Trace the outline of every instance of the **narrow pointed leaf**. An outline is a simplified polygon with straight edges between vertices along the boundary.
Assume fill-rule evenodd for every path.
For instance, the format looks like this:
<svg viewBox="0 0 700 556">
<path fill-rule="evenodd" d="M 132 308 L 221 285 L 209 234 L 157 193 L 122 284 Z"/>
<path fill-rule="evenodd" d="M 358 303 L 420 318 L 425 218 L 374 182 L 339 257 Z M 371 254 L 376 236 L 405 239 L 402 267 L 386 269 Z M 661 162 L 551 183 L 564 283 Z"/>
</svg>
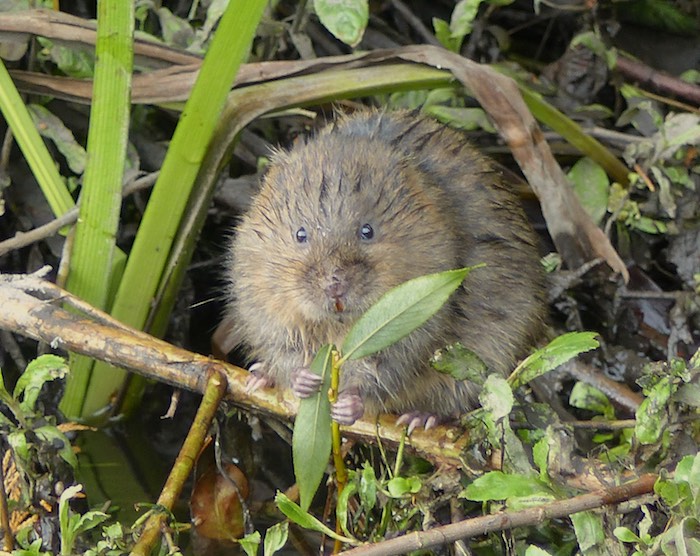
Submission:
<svg viewBox="0 0 700 556">
<path fill-rule="evenodd" d="M 438 311 L 474 267 L 470 267 L 422 276 L 408 281 L 389 291 L 356 322 L 346 337 L 342 349 L 343 359 L 358 359 L 376 352 L 398 341 L 423 324 Z"/>
<path fill-rule="evenodd" d="M 281 512 L 285 514 L 289 519 L 304 528 L 320 532 L 332 538 L 348 544 L 357 545 L 358 543 L 355 539 L 349 538 L 338 534 L 306 511 L 302 510 L 300 506 L 291 501 L 287 496 L 280 492 L 278 492 L 275 498 L 276 503 Z"/>
<path fill-rule="evenodd" d="M 319 350 L 310 367 L 311 371 L 323 378 L 323 383 L 319 391 L 316 395 L 301 400 L 293 431 L 293 460 L 295 475 L 300 494 L 300 503 L 303 510 L 307 510 L 322 479 L 330 456 L 332 440 L 331 431 L 330 402 L 328 396 L 328 391 L 330 387 L 330 375 L 334 345 L 325 345 Z"/>
</svg>

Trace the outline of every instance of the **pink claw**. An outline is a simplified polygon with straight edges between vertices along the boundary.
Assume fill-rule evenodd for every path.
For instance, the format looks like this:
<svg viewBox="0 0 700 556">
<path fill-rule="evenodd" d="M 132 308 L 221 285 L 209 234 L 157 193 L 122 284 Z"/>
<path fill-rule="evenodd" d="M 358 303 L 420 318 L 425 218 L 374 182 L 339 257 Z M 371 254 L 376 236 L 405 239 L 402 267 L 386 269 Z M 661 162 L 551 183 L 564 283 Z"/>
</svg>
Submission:
<svg viewBox="0 0 700 556">
<path fill-rule="evenodd" d="M 273 379 L 268 374 L 264 372 L 264 366 L 261 362 L 256 362 L 249 367 L 250 375 L 247 379 L 245 390 L 249 393 L 264 388 L 270 388 L 275 384 Z"/>
<path fill-rule="evenodd" d="M 412 411 L 403 414 L 397 419 L 397 424 L 402 425 L 407 425 L 407 434 L 409 435 L 417 428 L 422 427 L 426 430 L 428 430 L 440 423 L 440 418 L 433 414 L 425 412 Z"/>
</svg>

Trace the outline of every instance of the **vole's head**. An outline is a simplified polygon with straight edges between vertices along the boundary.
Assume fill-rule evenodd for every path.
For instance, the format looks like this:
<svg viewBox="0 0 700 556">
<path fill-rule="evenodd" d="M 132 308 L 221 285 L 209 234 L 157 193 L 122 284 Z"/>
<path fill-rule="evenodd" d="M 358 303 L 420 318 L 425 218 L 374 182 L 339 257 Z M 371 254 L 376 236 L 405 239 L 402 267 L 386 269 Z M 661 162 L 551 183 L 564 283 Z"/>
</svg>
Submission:
<svg viewBox="0 0 700 556">
<path fill-rule="evenodd" d="M 321 323 L 331 321 L 350 324 L 387 290 L 413 277 L 455 267 L 456 242 L 445 219 L 440 193 L 420 170 L 416 161 L 383 142 L 364 137 L 351 138 L 330 133 L 322 135 L 286 153 L 278 154 L 272 162 L 249 212 L 239 227 L 234 245 L 234 274 L 239 302 L 245 302 L 243 296 L 255 295 L 261 311 L 271 311 L 290 327 L 303 323 Z"/>
</svg>

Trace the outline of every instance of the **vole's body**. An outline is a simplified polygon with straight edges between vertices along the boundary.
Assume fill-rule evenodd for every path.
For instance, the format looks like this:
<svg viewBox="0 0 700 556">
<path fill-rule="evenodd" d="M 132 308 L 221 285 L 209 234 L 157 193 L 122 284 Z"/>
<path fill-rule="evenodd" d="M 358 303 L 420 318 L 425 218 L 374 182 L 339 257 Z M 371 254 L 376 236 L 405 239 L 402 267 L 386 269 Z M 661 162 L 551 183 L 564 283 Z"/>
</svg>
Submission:
<svg viewBox="0 0 700 556">
<path fill-rule="evenodd" d="M 302 145 L 275 155 L 258 194 L 238 228 L 233 243 L 230 269 L 231 299 L 229 315 L 252 360 L 262 362 L 264 372 L 277 383 L 287 387 L 298 368 L 308 366 L 316 350 L 327 342 L 339 344 L 357 317 L 390 288 L 419 275 L 483 263 L 487 266 L 474 271 L 442 310 L 417 331 L 376 356 L 345 364 L 341 389 L 359 393 L 368 412 L 424 412 L 446 417 L 473 408 L 477 393 L 475 385 L 457 381 L 432 369 L 428 362 L 435 350 L 458 341 L 478 354 L 494 373 L 508 373 L 543 331 L 545 316 L 544 288 L 535 237 L 515 197 L 486 160 L 471 148 L 460 133 L 414 114 L 368 111 L 339 120 Z"/>
</svg>

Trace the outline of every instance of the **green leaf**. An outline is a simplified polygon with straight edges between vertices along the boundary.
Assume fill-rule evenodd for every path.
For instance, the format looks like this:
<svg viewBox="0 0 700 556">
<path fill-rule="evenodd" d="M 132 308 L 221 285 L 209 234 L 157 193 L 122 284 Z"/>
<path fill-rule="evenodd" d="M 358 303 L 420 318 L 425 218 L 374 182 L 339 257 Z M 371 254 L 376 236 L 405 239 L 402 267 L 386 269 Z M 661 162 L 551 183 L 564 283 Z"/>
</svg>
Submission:
<svg viewBox="0 0 700 556">
<path fill-rule="evenodd" d="M 79 534 L 93 529 L 111 517 L 104 512 L 96 511 L 89 511 L 80 516 L 75 525 L 75 531 Z"/>
<path fill-rule="evenodd" d="M 65 377 L 69 370 L 65 360 L 61 357 L 48 354 L 39 357 L 28 364 L 27 367 L 16 383 L 14 391 L 14 396 L 17 400 L 22 393 L 23 397 L 21 404 L 22 409 L 27 412 L 32 412 L 40 392 L 45 383 L 56 379 Z"/>
<path fill-rule="evenodd" d="M 243 549 L 247 556 L 257 556 L 259 546 L 261 542 L 261 536 L 258 531 L 254 531 L 254 532 L 244 537 L 238 541 L 240 545 Z"/>
<path fill-rule="evenodd" d="M 567 174 L 572 183 L 575 192 L 580 202 L 596 224 L 599 224 L 607 212 L 608 198 L 608 194 L 610 183 L 607 175 L 604 169 L 598 164 L 587 156 L 577 161 Z"/>
<path fill-rule="evenodd" d="M 332 530 L 292 501 L 288 497 L 279 491 L 274 499 L 281 512 L 285 514 L 292 521 L 304 528 L 320 532 L 332 538 L 348 544 L 354 545 L 359 544 L 357 540 L 339 535 Z"/>
<path fill-rule="evenodd" d="M 271 526 L 266 532 L 264 542 L 264 556 L 270 556 L 282 548 L 283 548 L 287 541 L 288 535 L 288 522 L 284 521 Z"/>
<path fill-rule="evenodd" d="M 400 498 L 409 494 L 415 494 L 420 490 L 422 483 L 418 477 L 412 476 L 414 477 L 394 477 L 388 481 L 387 486 L 389 493 L 393 498 Z"/>
<path fill-rule="evenodd" d="M 90 78 L 93 76 L 95 59 L 94 52 L 89 49 L 81 49 L 65 46 L 58 41 L 54 42 L 48 39 L 41 37 L 37 37 L 37 40 L 42 47 L 42 55 L 47 56 L 56 64 L 61 71 L 70 77 L 77 78 Z"/>
<path fill-rule="evenodd" d="M 351 533 L 348 528 L 348 521 L 350 514 L 348 511 L 350 497 L 354 495 L 357 491 L 357 482 L 354 481 L 347 483 L 338 499 L 336 507 L 336 513 L 337 521 L 346 535 L 351 536 Z"/>
<path fill-rule="evenodd" d="M 513 406 L 514 400 L 513 392 L 507 381 L 503 377 L 496 375 L 490 375 L 484 384 L 482 390 L 479 395 L 479 400 L 483 408 L 490 413 L 495 422 L 507 416 L 511 411 Z"/>
<path fill-rule="evenodd" d="M 0 61 L 0 109 L 37 181 L 53 212 L 57 216 L 61 215 L 69 210 L 74 206 L 74 202 L 66 187 L 53 159 L 32 121 L 31 117 L 4 64 Z"/>
<path fill-rule="evenodd" d="M 12 432 L 7 436 L 7 440 L 15 455 L 24 463 L 28 463 L 31 444 L 28 442 L 24 431 L 21 430 Z"/>
<path fill-rule="evenodd" d="M 369 512 L 375 507 L 377 499 L 377 482 L 375 473 L 373 468 L 368 461 L 363 462 L 363 467 L 360 480 L 359 494 L 363 509 L 365 512 Z"/>
<path fill-rule="evenodd" d="M 324 27 L 339 40 L 352 47 L 356 46 L 361 41 L 369 19 L 369 11 L 368 0 L 314 0 L 314 9 Z"/>
<path fill-rule="evenodd" d="M 68 439 L 57 427 L 50 425 L 47 425 L 34 429 L 34 431 L 38 437 L 56 447 L 60 443 L 62 447 L 58 451 L 59 455 L 70 465 L 75 469 L 77 469 L 78 463 L 77 458 L 72 448 Z"/>
<path fill-rule="evenodd" d="M 608 419 L 614 419 L 614 408 L 608 398 L 603 392 L 592 386 L 581 382 L 577 382 L 572 389 L 569 400 L 569 404 L 573 407 L 587 410 L 602 415 Z"/>
<path fill-rule="evenodd" d="M 71 130 L 66 127 L 63 122 L 45 107 L 37 104 L 32 104 L 27 107 L 37 128 L 42 136 L 52 140 L 58 150 L 63 154 L 70 169 L 76 174 L 80 174 L 84 173 L 87 156 L 86 150 L 77 142 Z"/>
<path fill-rule="evenodd" d="M 442 373 L 448 374 L 458 381 L 468 380 L 477 384 L 483 384 L 488 375 L 488 368 L 484 362 L 479 358 L 477 354 L 460 344 L 459 342 L 438 351 L 435 354 L 431 359 L 431 365 L 438 371 Z"/>
<path fill-rule="evenodd" d="M 545 481 L 549 480 L 548 470 L 549 440 L 547 435 L 536 442 L 532 449 L 533 460 L 540 473 L 540 480 Z"/>
<path fill-rule="evenodd" d="M 453 38 L 448 21 L 438 18 L 433 18 L 432 21 L 436 38 L 441 45 L 452 52 L 457 52 L 459 49 L 459 45 L 461 41 Z"/>
<path fill-rule="evenodd" d="M 595 337 L 598 333 L 592 332 L 570 332 L 562 335 L 554 339 L 546 346 L 536 351 L 519 364 L 507 380 L 514 390 L 518 387 L 546 373 L 580 354 L 597 348 L 599 344 Z"/>
<path fill-rule="evenodd" d="M 471 33 L 473 27 L 473 23 L 478 13 L 478 10 L 482 0 L 460 0 L 456 4 L 451 16 L 450 24 L 451 38 L 458 40 L 455 51 L 459 51 L 463 38 L 467 35 Z"/>
<path fill-rule="evenodd" d="M 388 292 L 359 319 L 346 336 L 342 349 L 343 357 L 341 361 L 361 358 L 376 352 L 398 341 L 423 324 L 440 309 L 450 296 L 460 285 L 472 269 L 482 265 L 454 270 L 418 277 L 399 285 Z"/>
<path fill-rule="evenodd" d="M 635 436 L 640 443 L 645 444 L 651 444 L 657 441 L 665 428 L 668 421 L 668 410 L 667 403 L 672 394 L 675 392 L 676 387 L 670 378 L 666 377 L 658 381 L 649 391 L 646 398 L 642 402 L 636 412 Z"/>
<path fill-rule="evenodd" d="M 529 545 L 525 552 L 525 556 L 551 556 L 551 553 L 548 552 L 535 545 Z"/>
<path fill-rule="evenodd" d="M 693 488 L 695 496 L 700 495 L 700 453 L 693 455 L 688 455 L 682 458 L 678 464 L 675 471 L 674 478 L 675 482 L 686 482 Z"/>
<path fill-rule="evenodd" d="M 451 127 L 465 131 L 484 130 L 494 134 L 496 130 L 483 109 L 479 108 L 466 108 L 435 105 L 424 108 L 424 112 L 432 116 Z"/>
<path fill-rule="evenodd" d="M 61 535 L 61 556 L 67 556 L 71 554 L 76 539 L 77 533 L 76 527 L 80 518 L 71 511 L 69 502 L 81 492 L 83 488 L 81 484 L 77 484 L 68 487 L 62 492 L 59 501 L 59 520 Z"/>
<path fill-rule="evenodd" d="M 532 476 L 509 474 L 502 471 L 490 471 L 477 479 L 463 490 L 459 497 L 480 502 L 485 502 L 489 500 L 506 500 L 510 498 L 523 497 L 537 495 L 545 495 L 551 498 L 552 492 L 548 486 L 537 478 Z"/>
<path fill-rule="evenodd" d="M 589 511 L 572 514 L 570 518 L 572 521 L 579 547 L 584 555 L 595 547 L 603 548 L 605 541 L 605 533 L 602 520 L 602 516 Z M 606 551 L 601 553 L 608 553 Z"/>
<path fill-rule="evenodd" d="M 613 533 L 620 541 L 628 543 L 636 543 L 642 540 L 633 532 L 629 529 L 625 527 L 616 527 L 613 531 Z"/>
<path fill-rule="evenodd" d="M 311 364 L 310 370 L 323 378 L 323 383 L 318 393 L 300 401 L 299 410 L 295 421 L 293 435 L 293 459 L 295 475 L 300 494 L 300 506 L 307 511 L 325 472 L 332 446 L 331 428 L 330 405 L 328 394 L 334 346 L 325 344 L 319 351 Z"/>
<path fill-rule="evenodd" d="M 535 495 L 545 495 L 550 498 L 552 494 L 548 486 L 537 478 L 518 474 L 507 474 L 500 471 L 491 471 L 473 481 L 459 496 L 476 501 L 505 500 L 516 497 L 523 497 Z"/>
</svg>

